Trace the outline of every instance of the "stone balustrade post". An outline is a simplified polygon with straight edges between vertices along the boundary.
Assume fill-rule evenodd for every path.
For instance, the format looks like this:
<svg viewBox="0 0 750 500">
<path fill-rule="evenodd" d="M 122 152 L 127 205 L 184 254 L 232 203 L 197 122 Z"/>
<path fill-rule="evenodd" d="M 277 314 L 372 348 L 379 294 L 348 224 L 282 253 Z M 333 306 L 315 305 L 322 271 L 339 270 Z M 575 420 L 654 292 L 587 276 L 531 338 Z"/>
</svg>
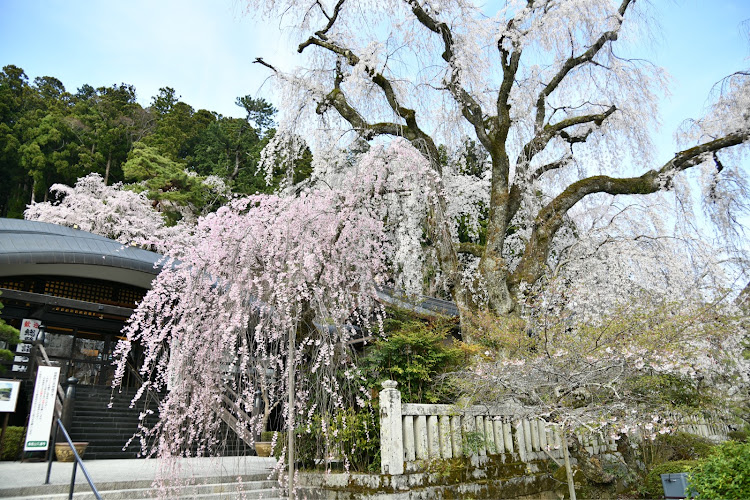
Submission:
<svg viewBox="0 0 750 500">
<path fill-rule="evenodd" d="M 395 381 L 387 380 L 382 383 L 383 389 L 379 394 L 380 408 L 381 469 L 382 474 L 400 475 L 404 473 L 404 455 L 401 398 L 400 391 L 396 389 L 397 385 Z"/>
<path fill-rule="evenodd" d="M 439 417 L 439 429 L 440 451 L 441 458 L 446 458 L 448 459 L 453 458 L 453 454 L 451 430 L 450 416 L 444 415 Z"/>
<path fill-rule="evenodd" d="M 440 447 L 439 424 L 439 418 L 435 415 L 431 415 L 427 417 L 428 454 L 429 458 L 432 459 L 440 458 Z"/>
</svg>

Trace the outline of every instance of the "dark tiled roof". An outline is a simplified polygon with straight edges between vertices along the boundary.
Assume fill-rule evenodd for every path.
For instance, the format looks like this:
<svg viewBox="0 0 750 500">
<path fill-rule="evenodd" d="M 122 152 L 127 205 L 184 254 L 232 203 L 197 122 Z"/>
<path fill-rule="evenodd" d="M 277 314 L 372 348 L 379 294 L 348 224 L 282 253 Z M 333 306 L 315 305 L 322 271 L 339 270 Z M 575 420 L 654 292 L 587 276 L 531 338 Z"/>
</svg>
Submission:
<svg viewBox="0 0 750 500">
<path fill-rule="evenodd" d="M 127 247 L 118 242 L 99 235 L 63 226 L 41 222 L 0 218 L 0 265 L 37 264 L 76 264 L 102 266 L 143 272 L 156 275 L 161 271 L 162 267 L 156 264 L 163 257 L 159 254 L 133 247 Z M 410 310 L 424 316 L 458 316 L 458 310 L 453 302 L 425 296 L 408 296 L 387 286 L 378 290 L 379 298 L 385 303 Z"/>
<path fill-rule="evenodd" d="M 163 257 L 156 253 L 133 247 L 127 247 L 116 241 L 91 233 L 58 225 L 34 221 L 0 218 L 0 265 L 29 264 L 78 264 L 103 266 L 149 273 L 155 275 L 162 269 L 155 264 Z"/>
<path fill-rule="evenodd" d="M 458 308 L 453 302 L 437 298 L 420 295 L 414 296 L 407 295 L 390 287 L 383 287 L 378 290 L 378 295 L 381 301 L 390 305 L 409 310 L 423 316 L 446 316 L 455 317 L 459 315 Z"/>
</svg>

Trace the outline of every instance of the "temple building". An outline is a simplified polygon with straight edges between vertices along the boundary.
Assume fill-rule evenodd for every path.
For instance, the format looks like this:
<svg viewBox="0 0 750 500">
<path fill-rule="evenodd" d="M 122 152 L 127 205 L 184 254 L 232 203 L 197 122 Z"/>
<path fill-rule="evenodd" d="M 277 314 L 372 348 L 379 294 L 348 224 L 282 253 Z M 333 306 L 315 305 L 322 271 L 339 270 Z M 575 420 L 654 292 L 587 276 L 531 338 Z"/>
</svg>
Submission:
<svg viewBox="0 0 750 500">
<path fill-rule="evenodd" d="M 28 319 L 43 329 L 40 335 L 52 365 L 61 367 L 61 380 L 76 376 L 80 384 L 108 386 L 113 377 L 112 353 L 124 324 L 150 287 L 153 279 L 160 271 L 159 263 L 162 255 L 134 247 L 127 247 L 114 240 L 83 231 L 53 224 L 13 219 L 0 219 L 0 300 L 3 304 L 2 317 L 7 323 L 21 330 L 24 338 L 23 320 Z M 16 358 L 0 378 L 28 378 L 29 361 L 26 355 L 32 340 L 28 339 L 15 348 Z"/>
</svg>

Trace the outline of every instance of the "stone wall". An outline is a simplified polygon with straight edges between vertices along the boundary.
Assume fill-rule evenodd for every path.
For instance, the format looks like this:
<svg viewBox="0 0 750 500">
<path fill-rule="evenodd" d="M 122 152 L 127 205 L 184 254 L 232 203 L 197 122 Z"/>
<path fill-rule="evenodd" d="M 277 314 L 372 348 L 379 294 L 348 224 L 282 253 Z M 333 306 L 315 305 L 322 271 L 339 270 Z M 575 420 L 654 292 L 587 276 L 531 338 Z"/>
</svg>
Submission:
<svg viewBox="0 0 750 500">
<path fill-rule="evenodd" d="M 470 498 L 481 499 L 514 498 L 555 499 L 559 498 L 555 491 L 561 484 L 554 476 L 555 466 L 549 461 L 533 461 L 526 463 L 512 460 L 511 455 L 478 456 L 426 461 L 421 464 L 423 470 L 419 472 L 407 472 L 397 475 L 346 473 L 321 474 L 303 473 L 298 476 L 299 498 L 334 500 L 372 499 L 407 500 L 459 499 Z"/>
<path fill-rule="evenodd" d="M 558 499 L 567 492 L 563 461 L 562 436 L 559 427 L 542 419 L 516 418 L 512 407 L 500 407 L 402 403 L 396 382 L 385 381 L 380 396 L 381 474 L 336 473 L 332 474 L 302 473 L 299 477 L 300 492 L 304 498 L 333 500 L 368 499 L 391 499 L 396 500 L 482 498 L 519 498 Z M 615 441 L 596 433 L 576 432 L 578 439 L 592 456 L 597 454 L 602 463 L 623 464 Z M 718 440 L 725 439 L 728 428 L 723 425 L 710 425 L 705 420 L 688 419 L 677 429 Z"/>
</svg>

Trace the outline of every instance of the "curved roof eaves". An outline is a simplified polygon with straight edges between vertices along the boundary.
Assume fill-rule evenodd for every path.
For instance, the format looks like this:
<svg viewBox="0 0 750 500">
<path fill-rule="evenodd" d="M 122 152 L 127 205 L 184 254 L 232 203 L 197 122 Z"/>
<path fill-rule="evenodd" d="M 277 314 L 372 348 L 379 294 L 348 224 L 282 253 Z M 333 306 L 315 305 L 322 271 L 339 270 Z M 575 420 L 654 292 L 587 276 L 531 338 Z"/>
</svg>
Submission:
<svg viewBox="0 0 750 500">
<path fill-rule="evenodd" d="M 116 241 L 92 233 L 57 225 L 33 221 L 0 218 L 0 264 L 10 265 L 17 264 L 80 264 L 113 267 L 145 272 L 156 275 L 161 271 L 161 266 L 156 264 L 163 258 L 160 254 L 134 247 L 126 246 Z"/>
</svg>

